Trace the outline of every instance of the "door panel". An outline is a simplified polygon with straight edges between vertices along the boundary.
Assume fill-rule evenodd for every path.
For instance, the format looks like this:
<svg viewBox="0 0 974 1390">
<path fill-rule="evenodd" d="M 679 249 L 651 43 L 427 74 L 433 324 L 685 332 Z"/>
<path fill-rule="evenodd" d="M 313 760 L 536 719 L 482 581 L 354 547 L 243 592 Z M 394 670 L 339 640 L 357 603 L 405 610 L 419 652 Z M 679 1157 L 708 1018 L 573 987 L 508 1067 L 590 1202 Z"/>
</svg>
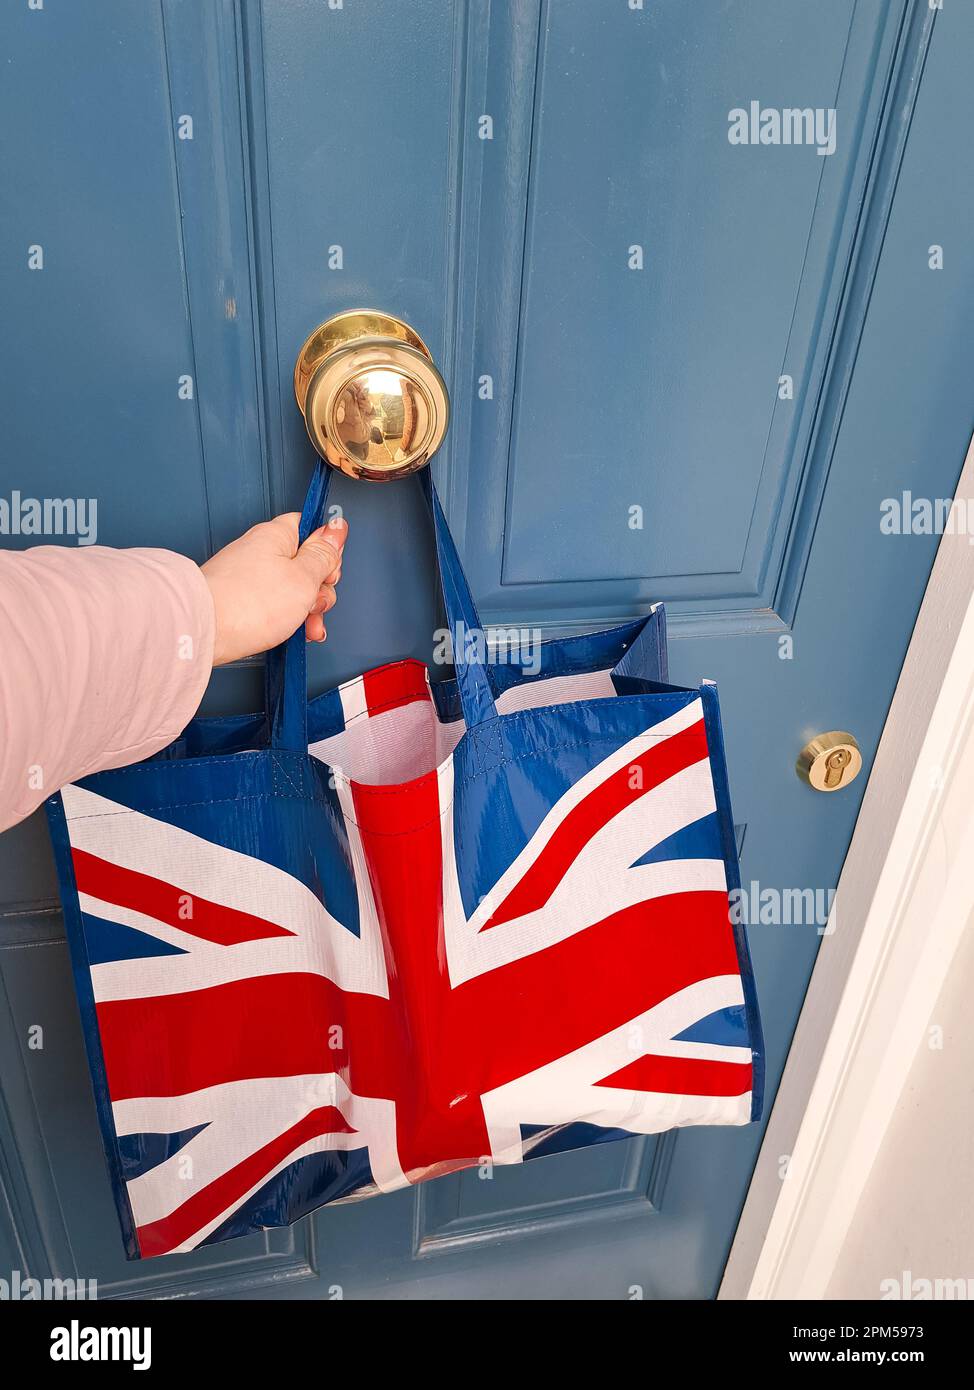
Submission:
<svg viewBox="0 0 974 1390">
<path fill-rule="evenodd" d="M 161 20 L 158 8 L 117 5 L 105 9 L 96 41 L 83 5 L 46 13 L 6 4 L 3 11 L 5 65 L 3 139 L 4 180 L 9 193 L 3 209 L 4 300 L 18 331 L 2 335 L 0 365 L 10 398 L 5 413 L 5 482 L 31 497 L 97 496 L 99 540 L 108 545 L 158 544 L 182 549 L 201 559 L 208 549 L 207 519 L 197 410 L 178 396 L 178 377 L 192 371 L 192 333 L 187 310 Z M 43 269 L 27 270 L 30 246 L 42 248 Z M 137 370 L 132 358 L 145 354 L 153 370 Z M 31 537 L 4 537 L 5 543 L 31 545 Z"/>
<path fill-rule="evenodd" d="M 483 464 L 456 479 L 474 522 L 466 551 L 487 615 L 501 622 L 539 613 L 573 627 L 663 597 L 677 626 L 692 619 L 694 631 L 782 630 L 791 620 L 827 465 L 813 456 L 814 429 L 876 140 L 889 115 L 884 99 L 891 63 L 917 56 L 922 34 L 901 32 L 902 7 L 875 4 L 778 7 L 774 24 L 761 4 L 725 8 L 717 25 L 714 6 L 652 6 L 652 12 L 614 14 L 581 4 L 542 9 L 527 208 L 511 214 L 505 240 L 527 250 L 462 290 L 473 297 L 476 372 L 496 367 L 496 403 L 474 409 L 469 455 Z M 727 130 L 727 114 L 757 90 L 812 102 L 841 105 L 842 141 L 827 159 L 809 147 L 741 148 L 713 135 Z M 635 52 L 645 73 L 661 62 L 668 78 L 657 85 L 614 80 Z M 573 554 L 572 507 L 583 507 L 591 536 L 585 555 Z M 482 203 L 495 207 L 499 174 L 484 162 Z M 559 45 L 560 24 L 576 7 L 588 20 Z M 545 497 L 546 544 L 535 544 L 531 525 Z M 492 242 L 505 239 L 494 215 L 480 233 Z M 779 400 L 779 375 L 791 377 L 793 399 Z M 517 282 L 516 292 L 495 304 L 506 275 Z M 643 251 L 643 271 L 628 268 L 633 245 Z M 631 508 L 641 508 L 641 528 L 628 525 Z"/>
<path fill-rule="evenodd" d="M 870 766 L 937 541 L 880 535 L 880 500 L 900 492 L 949 497 L 973 426 L 965 354 L 974 268 L 972 182 L 958 175 L 974 105 L 963 57 L 974 39 L 974 10 L 956 4 L 937 15 L 923 1 L 656 0 L 642 10 L 590 0 L 421 1 L 87 0 L 83 5 L 1 9 L 3 170 L 0 265 L 9 329 L 3 340 L 5 440 L 0 495 L 97 497 L 99 542 L 174 546 L 198 559 L 258 518 L 299 502 L 312 458 L 290 388 L 294 356 L 309 329 L 330 313 L 368 303 L 415 322 L 452 387 L 454 422 L 435 471 L 485 617 L 553 631 L 607 624 L 667 600 L 675 680 L 719 682 L 746 888 L 834 888 L 866 778 L 838 797 L 815 796 L 793 774 L 797 749 L 819 729 L 853 729 Z M 136 1266 L 124 1262 L 99 1144 L 45 828 L 37 817 L 0 838 L 1 1262 L 34 1274 L 99 1278 L 102 1296 L 317 1297 L 711 1297 L 718 1285 L 761 1130 L 693 1130 L 589 1148 L 485 1175 L 476 1169 L 386 1197 L 324 1210 L 294 1227 Z M 334 494 L 352 521 L 341 603 L 311 664 L 315 689 L 397 654 L 429 657 L 435 610 L 428 531 L 415 487 L 372 488 L 339 479 Z M 751 925 L 773 1096 L 820 937 L 815 927 Z M 729 144 L 727 112 L 759 99 L 763 107 L 837 107 L 837 149 Z M 259 707 L 259 662 L 215 674 L 205 704 L 210 711 Z M 41 244 L 44 270 L 28 270 L 28 247 Z M 932 244 L 944 246 L 944 271 L 927 266 Z"/>
<path fill-rule="evenodd" d="M 753 599 L 776 516 L 786 526 L 789 512 L 778 505 L 788 476 L 780 440 L 769 446 L 780 371 L 804 378 L 810 345 L 791 330 L 814 218 L 834 235 L 838 196 L 855 155 L 855 141 L 845 138 L 839 158 L 821 158 L 814 147 L 766 147 L 769 158 L 713 137 L 747 93 L 760 92 L 765 105 L 834 106 L 848 46 L 851 9 L 846 0 L 810 7 L 797 1 L 779 7 L 774 25 L 761 4 L 739 7 L 732 42 L 709 6 L 656 7 L 637 24 L 625 5 L 600 7 L 580 1 L 549 6 L 542 31 L 536 99 L 504 558 L 499 603 L 512 585 L 568 583 L 582 596 L 590 581 L 634 580 L 657 599 Z M 858 31 L 848 81 L 860 98 L 879 16 L 874 12 L 865 43 Z M 574 517 L 583 506 L 593 531 L 587 554 L 576 553 Z M 544 510 L 551 532 L 543 552 L 534 544 L 535 518 Z M 622 525 L 632 504 L 644 508 L 643 530 Z M 606 471 L 624 515 L 604 503 Z M 829 286 L 813 266 L 818 295 Z M 687 411 L 687 399 L 698 399 L 703 409 Z M 552 494 L 551 473 L 564 482 Z"/>
</svg>

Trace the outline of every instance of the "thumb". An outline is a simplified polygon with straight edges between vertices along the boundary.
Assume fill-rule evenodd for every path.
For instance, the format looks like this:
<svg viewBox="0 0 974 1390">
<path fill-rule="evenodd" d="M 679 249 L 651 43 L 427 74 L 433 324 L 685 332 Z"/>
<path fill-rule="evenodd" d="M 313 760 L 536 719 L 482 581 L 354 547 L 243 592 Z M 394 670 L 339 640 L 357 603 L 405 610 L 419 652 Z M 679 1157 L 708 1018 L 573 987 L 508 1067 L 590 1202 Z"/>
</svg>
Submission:
<svg viewBox="0 0 974 1390">
<path fill-rule="evenodd" d="M 340 523 L 332 523 L 318 529 L 300 546 L 294 560 L 307 574 L 316 589 L 338 568 L 347 532 L 347 524 L 342 520 Z"/>
</svg>

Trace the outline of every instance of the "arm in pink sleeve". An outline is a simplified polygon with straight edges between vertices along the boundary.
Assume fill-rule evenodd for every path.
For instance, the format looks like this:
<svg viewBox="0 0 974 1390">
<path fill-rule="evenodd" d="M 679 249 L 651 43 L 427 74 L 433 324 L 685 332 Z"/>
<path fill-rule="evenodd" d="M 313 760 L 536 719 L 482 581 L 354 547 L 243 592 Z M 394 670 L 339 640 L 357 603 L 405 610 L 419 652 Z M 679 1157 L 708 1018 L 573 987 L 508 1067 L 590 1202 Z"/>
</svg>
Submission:
<svg viewBox="0 0 974 1390">
<path fill-rule="evenodd" d="M 196 711 L 211 670 L 214 635 L 214 609 L 207 582 L 194 562 L 173 552 L 151 549 L 67 548 L 46 545 L 24 552 L 0 552 L 0 831 L 22 819 L 61 786 L 94 771 L 126 764 L 148 757 L 176 738 Z"/>
</svg>

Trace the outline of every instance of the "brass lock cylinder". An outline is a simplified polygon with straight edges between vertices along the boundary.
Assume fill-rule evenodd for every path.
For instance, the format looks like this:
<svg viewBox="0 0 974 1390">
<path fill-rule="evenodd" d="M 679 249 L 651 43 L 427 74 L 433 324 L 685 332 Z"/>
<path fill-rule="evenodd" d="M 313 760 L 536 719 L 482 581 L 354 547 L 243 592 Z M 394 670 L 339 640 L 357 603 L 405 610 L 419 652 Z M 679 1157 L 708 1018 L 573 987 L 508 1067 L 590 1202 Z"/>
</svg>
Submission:
<svg viewBox="0 0 974 1390">
<path fill-rule="evenodd" d="M 796 762 L 796 773 L 816 791 L 830 792 L 837 791 L 851 784 L 862 769 L 862 757 L 855 736 L 845 731 L 830 731 L 816 736 L 803 747 Z"/>
</svg>

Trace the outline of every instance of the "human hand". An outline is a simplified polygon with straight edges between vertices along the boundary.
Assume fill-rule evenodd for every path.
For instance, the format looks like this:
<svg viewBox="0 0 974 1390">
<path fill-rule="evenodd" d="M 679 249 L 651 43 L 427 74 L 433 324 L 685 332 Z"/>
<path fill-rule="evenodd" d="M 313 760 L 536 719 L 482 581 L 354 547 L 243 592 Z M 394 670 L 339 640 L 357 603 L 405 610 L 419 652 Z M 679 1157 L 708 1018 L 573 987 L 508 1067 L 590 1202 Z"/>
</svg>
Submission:
<svg viewBox="0 0 974 1390">
<path fill-rule="evenodd" d="M 335 586 L 341 576 L 342 552 L 347 535 L 347 522 L 337 518 L 315 531 L 299 548 L 298 539 L 299 514 L 291 512 L 259 524 L 223 548 L 200 567 L 212 594 L 216 618 L 213 665 L 220 665 L 270 649 L 288 638 L 304 620 L 308 640 L 324 642 L 326 633 L 322 615 L 336 603 Z"/>
</svg>

